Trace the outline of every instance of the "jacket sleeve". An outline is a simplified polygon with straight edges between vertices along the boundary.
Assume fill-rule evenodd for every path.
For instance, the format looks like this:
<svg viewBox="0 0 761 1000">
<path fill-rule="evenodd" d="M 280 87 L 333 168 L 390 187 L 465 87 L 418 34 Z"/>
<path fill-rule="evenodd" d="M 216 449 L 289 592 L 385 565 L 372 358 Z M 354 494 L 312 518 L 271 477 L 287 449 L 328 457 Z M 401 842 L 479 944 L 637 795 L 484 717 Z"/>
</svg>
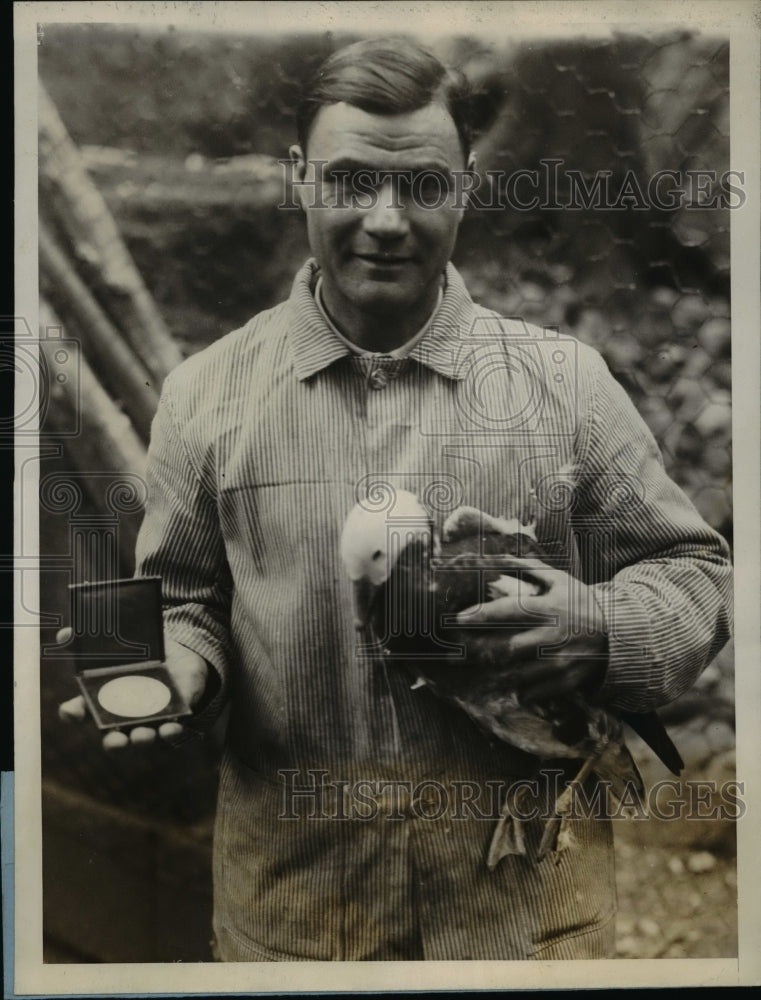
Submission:
<svg viewBox="0 0 761 1000">
<path fill-rule="evenodd" d="M 732 573 L 727 542 L 706 524 L 682 490 L 667 476 L 657 444 L 623 388 L 615 381 L 601 357 L 594 352 L 591 367 L 593 405 L 580 446 L 578 491 L 573 516 L 586 579 L 603 614 L 609 639 L 609 664 L 599 697 L 614 707 L 636 712 L 648 711 L 681 696 L 728 641 L 732 625 Z"/>
<path fill-rule="evenodd" d="M 228 673 L 231 656 L 230 623 L 231 580 L 220 530 L 215 498 L 193 461 L 176 420 L 172 404 L 171 375 L 166 382 L 152 427 L 147 469 L 147 497 L 144 519 L 138 536 L 136 552 L 136 574 L 161 576 L 165 634 L 203 657 L 214 670 L 204 696 L 189 727 L 200 730 L 208 729 L 220 712 L 226 697 Z"/>
</svg>

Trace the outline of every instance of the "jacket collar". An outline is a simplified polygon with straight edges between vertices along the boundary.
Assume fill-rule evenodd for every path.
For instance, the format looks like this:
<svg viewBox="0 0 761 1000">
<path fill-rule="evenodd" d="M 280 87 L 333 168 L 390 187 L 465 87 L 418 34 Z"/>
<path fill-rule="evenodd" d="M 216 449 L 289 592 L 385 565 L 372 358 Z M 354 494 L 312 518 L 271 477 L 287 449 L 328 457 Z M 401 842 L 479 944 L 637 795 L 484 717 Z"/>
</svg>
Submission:
<svg viewBox="0 0 761 1000">
<path fill-rule="evenodd" d="M 352 355 L 351 351 L 336 335 L 325 322 L 315 301 L 313 292 L 319 268 L 312 258 L 297 272 L 288 302 L 289 314 L 288 336 L 295 373 L 299 380 L 306 380 L 341 358 Z M 451 263 L 445 269 L 446 285 L 441 304 L 426 334 L 408 356 L 449 379 L 460 380 L 465 377 L 465 368 L 462 363 L 463 336 L 472 329 L 476 309 L 460 276 Z"/>
</svg>

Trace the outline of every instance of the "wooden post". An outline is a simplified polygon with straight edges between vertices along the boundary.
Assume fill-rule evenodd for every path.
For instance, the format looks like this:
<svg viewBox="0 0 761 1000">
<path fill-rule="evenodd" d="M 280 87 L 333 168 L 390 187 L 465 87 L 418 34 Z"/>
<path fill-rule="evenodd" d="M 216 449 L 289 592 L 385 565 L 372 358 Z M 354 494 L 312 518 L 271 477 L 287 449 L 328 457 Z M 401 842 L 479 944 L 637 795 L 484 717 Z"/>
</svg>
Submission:
<svg viewBox="0 0 761 1000">
<path fill-rule="evenodd" d="M 88 175 L 79 153 L 44 88 L 39 85 L 39 171 L 42 190 L 73 247 L 77 258 L 86 265 L 97 279 L 107 303 L 108 310 L 153 378 L 157 392 L 165 375 L 183 359 L 180 349 L 172 338 L 125 245 L 102 196 Z"/>
<path fill-rule="evenodd" d="M 138 484 L 138 493 L 145 494 L 146 450 L 127 417 L 110 398 L 83 357 L 73 367 L 67 351 L 61 350 L 61 338 L 54 335 L 55 330 L 63 330 L 63 325 L 49 304 L 41 298 L 39 313 L 41 364 L 47 369 L 45 381 L 49 392 L 45 425 L 53 432 L 59 431 L 78 477 L 98 510 L 104 508 L 103 490 L 105 477 L 110 477 L 118 492 L 120 476 L 130 481 L 125 492 L 135 493 L 134 485 Z M 124 566 L 134 566 L 135 543 L 142 516 L 140 496 L 117 502 L 119 526 L 119 552 Z"/>
<path fill-rule="evenodd" d="M 70 265 L 44 223 L 40 221 L 39 231 L 40 273 L 40 286 L 43 293 L 70 328 L 69 333 L 80 337 L 85 354 L 112 397 L 119 400 L 141 438 L 147 443 L 159 396 L 151 384 L 151 377 L 129 348 L 95 300 L 85 284 Z"/>
</svg>

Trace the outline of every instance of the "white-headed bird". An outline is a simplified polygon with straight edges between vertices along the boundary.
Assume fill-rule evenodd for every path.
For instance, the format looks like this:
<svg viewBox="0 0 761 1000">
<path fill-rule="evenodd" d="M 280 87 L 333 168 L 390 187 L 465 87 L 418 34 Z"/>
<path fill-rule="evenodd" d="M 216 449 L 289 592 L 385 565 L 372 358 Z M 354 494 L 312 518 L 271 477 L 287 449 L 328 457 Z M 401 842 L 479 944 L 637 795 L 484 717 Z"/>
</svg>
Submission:
<svg viewBox="0 0 761 1000">
<path fill-rule="evenodd" d="M 505 662 L 503 649 L 456 620 L 457 613 L 502 596 L 538 595 L 543 589 L 540 575 L 531 572 L 543 555 L 532 528 L 513 520 L 492 517 L 472 507 L 460 507 L 447 518 L 437 538 L 430 515 L 412 493 L 397 490 L 391 511 L 373 509 L 371 502 L 356 504 L 345 522 L 340 545 L 341 558 L 354 588 L 355 626 L 369 629 L 391 663 L 408 672 L 414 687 L 424 685 L 441 698 L 465 711 L 484 731 L 537 758 L 537 769 L 546 760 L 581 759 L 580 771 L 555 802 L 555 814 L 546 824 L 537 856 L 540 861 L 549 851 L 558 852 L 574 843 L 566 817 L 572 809 L 574 788 L 594 772 L 618 800 L 635 793 L 641 803 L 645 786 L 623 738 L 622 719 L 629 723 L 673 772 L 678 774 L 684 764 L 656 714 L 613 713 L 581 690 L 537 702 L 520 698 L 520 664 Z M 522 824 L 505 806 L 490 845 L 487 863 L 492 869 L 506 854 L 526 854 Z"/>
</svg>

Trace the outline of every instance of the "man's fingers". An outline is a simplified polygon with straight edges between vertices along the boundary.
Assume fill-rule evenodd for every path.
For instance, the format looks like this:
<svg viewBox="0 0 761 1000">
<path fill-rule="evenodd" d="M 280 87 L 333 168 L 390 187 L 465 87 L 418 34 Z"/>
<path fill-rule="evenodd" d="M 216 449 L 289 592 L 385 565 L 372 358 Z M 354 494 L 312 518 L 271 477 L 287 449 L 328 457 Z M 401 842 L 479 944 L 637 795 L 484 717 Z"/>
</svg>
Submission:
<svg viewBox="0 0 761 1000">
<path fill-rule="evenodd" d="M 166 722 L 161 725 L 158 731 L 159 735 L 162 739 L 170 741 L 180 736 L 184 732 L 184 728 L 179 722 Z"/>
<path fill-rule="evenodd" d="M 126 734 L 117 730 L 112 730 L 103 737 L 102 744 L 104 749 L 109 751 L 123 748 L 129 745 L 129 739 Z"/>
<path fill-rule="evenodd" d="M 528 581 L 535 580 L 541 583 L 548 588 L 554 585 L 561 575 L 566 575 L 563 571 L 555 568 L 535 557 L 524 557 L 505 555 L 500 555 L 486 558 L 491 560 L 495 568 L 520 571 L 517 575 L 522 576 Z"/>
<path fill-rule="evenodd" d="M 496 623 L 505 624 L 516 621 L 526 617 L 526 613 L 523 609 L 520 599 L 515 597 L 503 597 L 492 601 L 488 601 L 478 605 L 473 605 L 459 612 L 456 616 L 457 624 L 468 625 L 473 625 L 485 623 Z"/>
<path fill-rule="evenodd" d="M 156 743 L 158 738 L 169 741 L 175 739 L 184 732 L 183 726 L 177 722 L 165 722 L 157 730 L 148 726 L 136 726 L 127 734 L 119 730 L 112 730 L 105 735 L 102 742 L 104 749 L 111 751 L 118 750 L 131 746 L 138 747 L 148 746 Z"/>
<path fill-rule="evenodd" d="M 496 625 L 503 624 L 516 625 L 525 624 L 526 629 L 536 625 L 538 620 L 545 622 L 550 618 L 557 618 L 542 611 L 542 597 L 528 595 L 522 598 L 505 597 L 466 608 L 456 616 L 458 623 L 463 625 L 492 624 Z"/>
<path fill-rule="evenodd" d="M 558 640 L 558 633 L 553 627 L 537 627 L 515 632 L 510 641 L 511 658 L 517 659 L 534 658 L 538 657 L 540 648 L 556 645 Z"/>
<path fill-rule="evenodd" d="M 136 745 L 145 745 L 153 743 L 156 739 L 156 730 L 147 726 L 137 726 L 130 731 L 129 739 L 131 744 Z"/>
<path fill-rule="evenodd" d="M 109 751 L 120 750 L 130 746 L 136 746 L 150 744 L 154 742 L 156 737 L 155 731 L 148 727 L 135 727 L 127 734 L 119 730 L 112 730 L 103 737 L 102 744 L 104 749 Z"/>
<path fill-rule="evenodd" d="M 205 692 L 209 668 L 205 660 L 195 652 L 167 637 L 165 662 L 179 692 L 191 707 L 197 704 Z"/>
<path fill-rule="evenodd" d="M 61 720 L 69 722 L 83 722 L 87 714 L 87 710 L 83 696 L 77 696 L 59 705 L 58 713 Z"/>
</svg>

